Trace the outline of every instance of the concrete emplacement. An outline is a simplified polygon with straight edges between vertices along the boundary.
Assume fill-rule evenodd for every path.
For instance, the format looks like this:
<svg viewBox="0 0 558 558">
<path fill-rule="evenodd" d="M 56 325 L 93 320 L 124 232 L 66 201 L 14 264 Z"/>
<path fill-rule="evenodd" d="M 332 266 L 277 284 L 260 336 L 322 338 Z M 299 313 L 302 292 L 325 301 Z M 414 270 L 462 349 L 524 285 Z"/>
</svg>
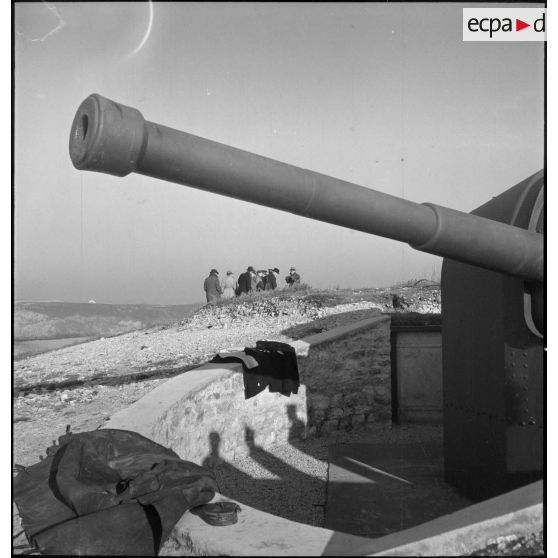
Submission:
<svg viewBox="0 0 558 558">
<path fill-rule="evenodd" d="M 466 500 L 448 502 L 431 501 L 425 482 L 442 483 L 440 462 L 441 444 L 366 444 L 366 435 L 363 444 L 330 445 L 328 502 L 330 515 L 325 528 L 299 523 L 267 513 L 238 501 L 242 510 L 237 524 L 218 528 L 206 524 L 195 514 L 186 512 L 173 531 L 163 550 L 163 554 L 228 555 L 461 555 L 483 548 L 500 537 L 529 535 L 543 531 L 542 482 L 535 483 L 486 501 L 472 505 Z M 196 413 L 188 418 L 188 410 L 220 392 L 224 399 L 227 390 L 242 392 L 242 367 L 238 364 L 207 364 L 170 380 L 112 418 L 104 427 L 134 430 L 174 449 L 184 458 L 201 463 L 207 452 L 207 432 L 221 431 L 224 438 L 234 439 L 233 430 L 225 431 L 234 421 L 231 416 L 224 417 L 227 427 L 206 413 L 203 428 Z M 378 331 L 390 325 L 388 319 L 383 316 L 321 333 L 292 343 L 296 350 L 301 364 L 301 383 L 306 375 L 304 364 L 310 353 L 339 341 L 346 342 L 362 334 L 378 340 Z M 288 423 L 276 423 L 274 412 L 284 413 L 285 397 L 265 392 L 249 401 L 238 400 L 239 407 L 232 407 L 234 414 L 248 419 L 256 410 L 249 407 L 259 398 L 256 411 L 282 430 L 270 439 L 270 444 L 287 442 Z M 426 330 L 427 361 L 433 361 L 432 348 L 438 346 L 432 339 L 432 328 Z M 308 388 L 303 385 L 299 395 L 289 397 L 289 402 L 303 408 Z M 431 399 L 426 404 L 428 423 L 436 422 L 438 413 Z M 424 418 L 417 406 L 410 405 L 404 419 L 408 424 L 415 417 Z M 224 448 L 230 461 L 239 454 L 240 446 Z M 374 533 L 374 538 L 350 534 L 345 531 L 358 532 L 359 522 L 364 525 L 364 533 Z M 234 499 L 217 494 L 214 501 Z M 417 334 L 415 330 L 413 343 L 416 358 Z M 369 529 L 372 522 L 377 522 L 377 530 Z M 199 436 L 187 433 L 202 429 Z M 407 337 L 402 350 L 406 350 L 409 344 Z"/>
</svg>

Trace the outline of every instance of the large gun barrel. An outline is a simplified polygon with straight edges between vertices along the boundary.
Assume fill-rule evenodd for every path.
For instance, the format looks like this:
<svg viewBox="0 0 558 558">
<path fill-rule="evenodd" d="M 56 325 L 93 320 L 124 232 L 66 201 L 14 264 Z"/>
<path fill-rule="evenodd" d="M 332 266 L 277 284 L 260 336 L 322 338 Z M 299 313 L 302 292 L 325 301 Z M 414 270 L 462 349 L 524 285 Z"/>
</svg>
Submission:
<svg viewBox="0 0 558 558">
<path fill-rule="evenodd" d="M 528 281 L 544 281 L 544 243 L 542 234 L 429 203 L 419 204 L 311 171 L 254 154 L 145 120 L 138 110 L 115 102 L 93 93 L 82 102 L 73 121 L 70 138 L 70 156 L 76 169 L 97 171 L 123 177 L 133 172 L 185 185 L 345 227 L 409 243 L 415 249 L 522 278 Z"/>
</svg>

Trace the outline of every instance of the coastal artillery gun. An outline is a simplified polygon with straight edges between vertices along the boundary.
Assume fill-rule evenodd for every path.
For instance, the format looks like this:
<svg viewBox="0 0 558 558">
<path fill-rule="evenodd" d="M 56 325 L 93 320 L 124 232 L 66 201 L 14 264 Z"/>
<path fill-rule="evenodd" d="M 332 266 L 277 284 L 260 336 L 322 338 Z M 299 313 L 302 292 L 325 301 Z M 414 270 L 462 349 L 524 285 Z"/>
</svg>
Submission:
<svg viewBox="0 0 558 558">
<path fill-rule="evenodd" d="M 415 249 L 445 257 L 442 271 L 444 423 L 445 479 L 474 497 L 488 497 L 540 477 L 543 467 L 544 415 L 543 385 L 544 369 L 544 176 L 541 170 L 469 214 L 429 203 L 420 204 L 221 144 L 145 120 L 139 111 L 93 93 L 82 102 L 75 116 L 70 133 L 70 156 L 76 169 L 97 171 L 122 177 L 134 172 L 285 211 L 302 216 L 409 243 Z"/>
</svg>

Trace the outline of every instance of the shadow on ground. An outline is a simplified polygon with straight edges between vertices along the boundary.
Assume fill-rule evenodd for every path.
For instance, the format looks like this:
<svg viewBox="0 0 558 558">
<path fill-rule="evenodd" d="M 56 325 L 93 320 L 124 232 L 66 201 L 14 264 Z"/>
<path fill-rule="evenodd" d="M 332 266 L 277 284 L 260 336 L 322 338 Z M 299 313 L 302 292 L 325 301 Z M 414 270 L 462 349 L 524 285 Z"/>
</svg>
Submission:
<svg viewBox="0 0 558 558">
<path fill-rule="evenodd" d="M 201 465 L 213 470 L 216 476 L 220 493 L 256 509 L 291 520 L 316 526 L 323 526 L 326 483 L 323 475 L 327 468 L 327 448 L 319 441 L 301 441 L 299 437 L 305 426 L 296 415 L 296 405 L 287 405 L 286 411 L 291 421 L 288 446 L 275 446 L 273 453 L 259 446 L 254 442 L 255 433 L 251 428 L 245 427 L 245 442 L 249 452 L 249 459 L 243 459 L 243 471 L 220 456 L 220 447 L 223 442 L 219 433 L 211 432 L 208 439 L 210 450 Z M 293 462 L 301 464 L 299 469 L 292 465 Z"/>
<path fill-rule="evenodd" d="M 221 494 L 252 507 L 290 520 L 361 536 L 378 537 L 414 526 L 462 508 L 472 503 L 443 481 L 443 467 L 441 429 L 429 429 L 427 436 L 421 436 L 421 426 L 413 430 L 419 435 L 414 437 L 412 427 L 385 429 L 382 434 L 375 432 L 362 432 L 359 443 L 335 443 L 333 439 L 300 440 L 305 425 L 296 415 L 296 405 L 286 405 L 286 411 L 291 422 L 288 447 L 274 447 L 271 452 L 254 443 L 255 432 L 246 426 L 245 439 L 251 460 L 243 460 L 242 470 L 220 456 L 220 447 L 223 441 L 217 431 L 209 434 L 209 452 L 202 464 L 215 472 Z M 329 474 L 324 479 L 326 467 Z M 300 470 L 295 467 L 301 462 Z"/>
</svg>

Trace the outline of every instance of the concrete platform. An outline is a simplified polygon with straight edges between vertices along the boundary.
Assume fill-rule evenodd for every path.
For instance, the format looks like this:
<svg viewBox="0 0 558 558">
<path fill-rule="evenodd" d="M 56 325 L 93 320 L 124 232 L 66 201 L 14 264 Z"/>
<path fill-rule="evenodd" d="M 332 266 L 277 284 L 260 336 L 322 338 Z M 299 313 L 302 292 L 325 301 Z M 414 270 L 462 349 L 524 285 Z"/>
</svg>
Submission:
<svg viewBox="0 0 558 558">
<path fill-rule="evenodd" d="M 241 510 L 236 524 L 223 527 L 215 527 L 203 522 L 199 516 L 187 511 L 181 518 L 161 552 L 161 556 L 223 555 L 234 556 L 444 556 L 458 556 L 482 549 L 499 538 L 513 536 L 523 536 L 541 532 L 543 524 L 542 481 L 533 484 L 408 529 L 377 538 L 366 538 L 294 522 L 251 508 L 240 502 Z M 217 494 L 214 501 L 219 501 L 224 498 Z"/>
<path fill-rule="evenodd" d="M 418 525 L 469 506 L 473 503 L 452 487 L 443 482 L 443 452 L 441 443 L 377 443 L 372 438 L 369 442 L 332 445 L 329 449 L 329 471 L 328 494 L 324 528 L 366 537 L 380 537 Z"/>
<path fill-rule="evenodd" d="M 407 425 L 370 431 L 341 443 L 339 439 L 330 446 L 329 493 L 325 527 L 315 527 L 269 514 L 240 502 L 241 511 L 236 524 L 217 528 L 207 524 L 197 515 L 187 511 L 178 523 L 161 555 L 172 556 L 197 555 L 268 556 L 363 556 L 382 555 L 405 556 L 460 556 L 482 549 L 503 537 L 520 537 L 542 532 L 543 526 L 543 489 L 541 481 L 474 505 L 442 480 L 441 428 Z M 233 499 L 217 494 L 214 501 Z"/>
</svg>

